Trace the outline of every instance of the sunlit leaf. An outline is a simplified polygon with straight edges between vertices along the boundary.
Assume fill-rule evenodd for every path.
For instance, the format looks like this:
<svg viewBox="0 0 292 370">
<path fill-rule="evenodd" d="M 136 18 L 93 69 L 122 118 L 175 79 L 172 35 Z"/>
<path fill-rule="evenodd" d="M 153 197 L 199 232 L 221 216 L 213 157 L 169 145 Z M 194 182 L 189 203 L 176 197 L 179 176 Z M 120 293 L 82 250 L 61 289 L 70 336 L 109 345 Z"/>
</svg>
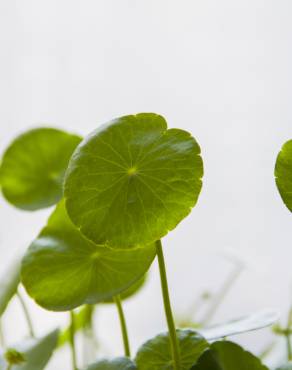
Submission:
<svg viewBox="0 0 292 370">
<path fill-rule="evenodd" d="M 163 333 L 148 341 L 138 350 L 135 361 L 139 370 L 173 370 L 173 364 L 170 343 L 168 333 Z M 192 365 L 197 361 L 199 357 L 208 346 L 207 341 L 197 333 L 191 330 L 177 330 L 181 359 L 181 370 L 189 370 Z"/>
<path fill-rule="evenodd" d="M 268 368 L 261 363 L 260 359 L 259 359 L 249 352 L 246 351 L 238 345 L 234 343 L 227 341 L 222 341 L 213 343 L 208 350 L 204 352 L 198 361 L 190 370 L 268 370 Z"/>
<path fill-rule="evenodd" d="M 156 254 L 155 246 L 153 245 L 138 249 L 116 250 L 96 245 L 85 238 L 71 222 L 67 215 L 63 202 L 61 202 L 50 218 L 47 226 L 41 233 L 37 239 L 33 242 L 23 260 L 22 267 L 22 281 L 29 295 L 40 305 L 47 309 L 58 311 L 69 310 L 84 304 L 93 304 L 107 300 L 127 289 L 144 275 L 150 266 Z"/>
<path fill-rule="evenodd" d="M 15 258 L 15 259 L 8 268 L 3 271 L 0 278 L 0 316 L 2 316 L 7 307 L 8 304 L 15 294 L 16 294 L 17 290 L 20 280 L 20 272 L 21 258 Z"/>
<path fill-rule="evenodd" d="M 24 363 L 17 365 L 13 365 L 10 370 L 41 370 L 45 368 L 50 359 L 57 344 L 58 336 L 59 333 L 58 330 L 54 330 L 54 331 L 50 333 L 42 338 L 38 339 L 30 340 L 22 344 L 15 346 L 16 350 L 23 354 L 25 361 Z M 6 370 L 7 366 L 6 362 L 2 356 L 1 361 L 0 370 Z"/>
<path fill-rule="evenodd" d="M 199 146 L 195 140 L 189 133 L 179 129 L 167 129 L 167 124 L 163 117 L 150 113 L 121 117 L 100 128 L 87 137 L 77 148 L 70 162 L 65 181 L 65 190 L 66 206 L 70 217 L 84 235 L 98 244 L 108 244 L 112 247 L 127 248 L 154 242 L 164 236 L 189 214 L 192 207 L 196 204 L 202 185 L 203 167 Z"/>
<path fill-rule="evenodd" d="M 55 204 L 62 198 L 62 185 L 64 174 L 73 151 L 81 139 L 77 136 L 66 133 L 62 131 L 50 128 L 37 128 L 26 132 L 15 139 L 5 152 L 0 169 L 0 181 L 3 193 L 5 197 L 10 203 L 19 208 L 26 210 L 35 210 L 47 207 Z"/>
<path fill-rule="evenodd" d="M 281 150 L 278 155 L 276 162 L 275 169 L 275 174 L 276 182 L 278 189 L 283 201 L 289 210 L 292 211 L 292 139 L 284 144 Z"/>
<path fill-rule="evenodd" d="M 264 328 L 273 324 L 280 318 L 277 312 L 265 310 L 242 318 L 225 323 L 213 326 L 208 328 L 202 329 L 198 329 L 201 335 L 202 335 L 208 340 L 212 340 L 239 334 Z"/>
<path fill-rule="evenodd" d="M 90 365 L 86 370 L 137 370 L 136 366 L 130 359 L 126 358 L 115 358 L 117 359 L 109 360 L 103 360 L 99 361 L 94 364 Z"/>
</svg>

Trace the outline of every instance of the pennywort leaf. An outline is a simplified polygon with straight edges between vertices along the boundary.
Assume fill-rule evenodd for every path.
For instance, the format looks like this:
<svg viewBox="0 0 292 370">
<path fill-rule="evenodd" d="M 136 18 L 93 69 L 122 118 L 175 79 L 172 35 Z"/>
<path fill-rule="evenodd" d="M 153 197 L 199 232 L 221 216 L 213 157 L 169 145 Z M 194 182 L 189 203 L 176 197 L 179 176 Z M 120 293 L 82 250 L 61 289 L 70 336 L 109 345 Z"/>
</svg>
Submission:
<svg viewBox="0 0 292 370">
<path fill-rule="evenodd" d="M 137 370 L 137 368 L 135 364 L 129 359 L 125 357 L 120 357 L 122 358 L 118 358 L 111 360 L 103 360 L 99 361 L 94 364 L 90 365 L 86 370 Z"/>
<path fill-rule="evenodd" d="M 275 174 L 276 184 L 278 188 L 280 194 L 283 201 L 289 210 L 292 211 L 292 140 L 288 140 L 283 146 L 277 157 L 275 168 Z"/>
<path fill-rule="evenodd" d="M 7 149 L 4 154 L 0 169 L 0 181 L 4 197 L 13 205 L 21 209 L 32 211 L 48 207 L 57 203 L 62 198 L 62 185 L 64 174 L 71 156 L 75 148 L 82 138 L 56 129 L 48 128 L 37 128 L 26 132 L 15 139 Z"/>
<path fill-rule="evenodd" d="M 241 347 L 233 342 L 225 341 L 220 341 L 212 344 L 208 350 L 204 352 L 198 361 L 190 370 L 245 370 L 268 370 L 268 368 L 262 364 L 260 360 L 251 353 L 246 351 Z"/>
<path fill-rule="evenodd" d="M 53 213 L 48 222 L 47 227 L 43 229 L 39 236 L 31 245 L 23 260 L 21 273 L 22 281 L 29 295 L 40 305 L 48 310 L 59 311 L 70 310 L 84 304 L 93 304 L 105 301 L 127 289 L 144 275 L 150 266 L 156 253 L 154 244 L 144 248 L 127 250 L 115 250 L 94 244 L 84 237 L 72 223 L 67 215 L 63 202 L 61 202 Z"/>
<path fill-rule="evenodd" d="M 203 166 L 199 146 L 193 137 L 187 132 L 177 129 L 167 129 L 167 123 L 163 117 L 153 113 L 145 113 L 121 117 L 98 129 L 82 141 L 75 151 L 69 165 L 65 180 L 65 193 L 67 211 L 73 222 L 86 237 L 98 244 L 106 244 L 116 248 L 129 248 L 152 243 L 164 236 L 189 214 L 192 208 L 196 203 L 202 186 Z"/>
<path fill-rule="evenodd" d="M 139 370 L 173 370 L 173 361 L 168 333 L 163 333 L 148 341 L 138 350 L 135 361 Z M 189 370 L 192 365 L 195 364 L 198 359 L 208 346 L 207 341 L 197 333 L 191 330 L 181 330 L 177 329 L 177 335 L 179 344 L 181 363 L 181 370 Z"/>
</svg>

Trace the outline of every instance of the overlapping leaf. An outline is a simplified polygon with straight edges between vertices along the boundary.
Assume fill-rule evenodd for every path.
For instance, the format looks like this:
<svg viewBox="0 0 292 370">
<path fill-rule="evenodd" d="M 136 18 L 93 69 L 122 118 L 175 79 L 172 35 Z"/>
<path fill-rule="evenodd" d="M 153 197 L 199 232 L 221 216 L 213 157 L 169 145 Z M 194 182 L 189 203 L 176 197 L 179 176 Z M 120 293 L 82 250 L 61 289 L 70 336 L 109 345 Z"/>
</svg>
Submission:
<svg viewBox="0 0 292 370">
<path fill-rule="evenodd" d="M 39 304 L 47 309 L 58 311 L 69 310 L 86 303 L 91 304 L 105 301 L 127 289 L 145 274 L 155 257 L 155 246 L 151 245 L 144 248 L 119 251 L 96 245 L 85 238 L 72 223 L 67 215 L 63 202 L 61 202 L 50 218 L 47 226 L 41 233 L 37 239 L 33 242 L 23 260 L 22 267 L 22 281 L 28 293 Z"/>
<path fill-rule="evenodd" d="M 129 248 L 154 242 L 164 236 L 189 214 L 192 207 L 196 204 L 202 185 L 203 166 L 199 146 L 193 137 L 187 132 L 177 129 L 167 129 L 167 124 L 163 117 L 149 113 L 121 117 L 100 128 L 87 137 L 77 148 L 70 162 L 65 181 L 65 194 L 67 211 L 72 220 L 86 237 L 98 244 L 108 244 L 112 247 L 121 248 Z"/>
<path fill-rule="evenodd" d="M 35 210 L 47 207 L 55 204 L 62 198 L 62 185 L 64 174 L 73 151 L 81 140 L 78 136 L 69 134 L 62 131 L 50 128 L 37 128 L 26 132 L 15 139 L 4 154 L 0 169 L 0 181 L 3 194 L 10 203 L 19 208 L 26 210 Z"/>
<path fill-rule="evenodd" d="M 284 144 L 277 158 L 275 168 L 275 173 L 276 183 L 280 194 L 283 201 L 289 210 L 292 211 L 292 139 Z"/>
<path fill-rule="evenodd" d="M 93 364 L 89 366 L 86 370 L 137 370 L 137 368 L 135 364 L 129 359 L 124 357 L 120 357 L 122 358 L 118 358 L 111 360 L 102 360 Z"/>
<path fill-rule="evenodd" d="M 260 360 L 251 353 L 246 351 L 238 345 L 234 343 L 227 341 L 214 342 L 207 351 L 205 351 L 198 361 L 190 370 L 255 370 L 268 370 L 268 368 L 262 364 Z"/>
<path fill-rule="evenodd" d="M 170 342 L 168 333 L 163 333 L 148 341 L 138 350 L 135 361 L 139 370 L 173 370 L 173 363 Z M 177 330 L 177 335 L 179 344 L 181 359 L 181 370 L 189 370 L 191 366 L 195 363 L 206 348 L 208 348 L 208 344 L 206 340 L 194 331 L 190 330 Z"/>
</svg>

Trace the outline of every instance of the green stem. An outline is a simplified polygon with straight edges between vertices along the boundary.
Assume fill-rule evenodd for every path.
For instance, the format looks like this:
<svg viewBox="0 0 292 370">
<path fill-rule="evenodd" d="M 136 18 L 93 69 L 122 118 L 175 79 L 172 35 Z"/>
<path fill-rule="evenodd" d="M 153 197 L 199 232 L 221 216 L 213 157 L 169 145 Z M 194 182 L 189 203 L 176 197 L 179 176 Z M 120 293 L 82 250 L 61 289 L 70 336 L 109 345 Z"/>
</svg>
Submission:
<svg viewBox="0 0 292 370">
<path fill-rule="evenodd" d="M 72 360 L 72 364 L 73 370 L 78 370 L 77 365 L 77 361 L 75 341 L 75 315 L 73 311 L 70 311 L 70 317 L 71 321 L 70 328 L 70 344 Z"/>
<path fill-rule="evenodd" d="M 160 273 L 161 285 L 165 311 L 167 322 L 170 340 L 173 360 L 174 370 L 180 370 L 181 368 L 180 354 L 178 340 L 174 321 L 171 306 L 168 287 L 165 263 L 162 246 L 161 242 L 160 240 L 156 242 L 156 248 L 159 266 Z"/>
<path fill-rule="evenodd" d="M 17 292 L 17 296 L 21 306 L 26 320 L 30 335 L 33 338 L 35 338 L 35 335 L 32 322 L 28 309 L 24 300 L 22 296 L 18 290 Z"/>
<path fill-rule="evenodd" d="M 126 322 L 121 300 L 120 295 L 118 295 L 114 297 L 114 300 L 117 307 L 120 323 L 122 333 L 124 348 L 124 352 L 126 357 L 130 357 L 131 356 L 130 349 L 128 334 Z"/>
<path fill-rule="evenodd" d="M 288 361 L 291 361 L 292 359 L 292 355 L 291 338 L 290 331 L 292 320 L 292 309 L 291 307 L 288 314 L 287 327 L 286 334 L 285 334 L 287 346 L 287 353 Z"/>
<path fill-rule="evenodd" d="M 6 368 L 6 370 L 12 370 L 12 365 L 10 364 L 8 364 Z"/>
</svg>

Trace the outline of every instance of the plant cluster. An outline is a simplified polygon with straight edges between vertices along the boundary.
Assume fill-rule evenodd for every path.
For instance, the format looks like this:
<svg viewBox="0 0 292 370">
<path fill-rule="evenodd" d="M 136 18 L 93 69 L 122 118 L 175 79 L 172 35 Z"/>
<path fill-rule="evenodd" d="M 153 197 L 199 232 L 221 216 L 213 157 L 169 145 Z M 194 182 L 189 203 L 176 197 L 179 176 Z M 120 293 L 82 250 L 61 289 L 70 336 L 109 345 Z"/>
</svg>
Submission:
<svg viewBox="0 0 292 370">
<path fill-rule="evenodd" d="M 203 163 L 198 143 L 188 132 L 178 129 L 169 129 L 163 117 L 151 112 L 117 118 L 84 138 L 52 128 L 39 128 L 30 130 L 17 137 L 4 152 L 0 169 L 0 179 L 2 194 L 9 203 L 22 210 L 33 211 L 55 206 L 45 226 L 31 243 L 24 256 L 13 265 L 0 289 L 0 316 L 2 316 L 10 300 L 17 295 L 26 315 L 32 339 L 23 345 L 3 349 L 3 354 L 0 359 L 0 369 L 15 370 L 41 370 L 46 366 L 55 349 L 69 343 L 71 348 L 73 369 L 102 370 L 268 370 L 259 358 L 227 339 L 231 335 L 258 329 L 273 324 L 278 317 L 272 312 L 265 312 L 216 327 L 193 329 L 177 328 L 174 320 L 168 287 L 162 240 L 173 229 L 188 215 L 196 204 L 202 187 Z M 147 341 L 132 356 L 123 305 L 123 301 L 140 290 L 146 279 L 147 272 L 156 257 L 158 261 L 166 321 L 168 330 Z M 115 304 L 118 312 L 125 356 L 113 359 L 98 359 L 90 364 L 80 365 L 75 342 L 76 333 L 81 330 L 88 336 L 89 342 L 94 343 L 93 315 L 96 304 Z M 57 312 L 68 311 L 70 316 L 70 326 L 63 331 L 55 330 L 41 338 L 35 338 L 34 331 L 25 302 L 18 288 L 21 282 L 31 299 L 44 309 Z M 292 141 L 284 145 L 277 159 L 275 173 L 277 186 L 285 204 L 292 212 Z M 280 333 L 290 339 L 290 327 Z M 292 369 L 292 365 L 288 364 L 280 370 Z M 288 350 L 291 360 L 291 348 L 289 343 Z"/>
</svg>

